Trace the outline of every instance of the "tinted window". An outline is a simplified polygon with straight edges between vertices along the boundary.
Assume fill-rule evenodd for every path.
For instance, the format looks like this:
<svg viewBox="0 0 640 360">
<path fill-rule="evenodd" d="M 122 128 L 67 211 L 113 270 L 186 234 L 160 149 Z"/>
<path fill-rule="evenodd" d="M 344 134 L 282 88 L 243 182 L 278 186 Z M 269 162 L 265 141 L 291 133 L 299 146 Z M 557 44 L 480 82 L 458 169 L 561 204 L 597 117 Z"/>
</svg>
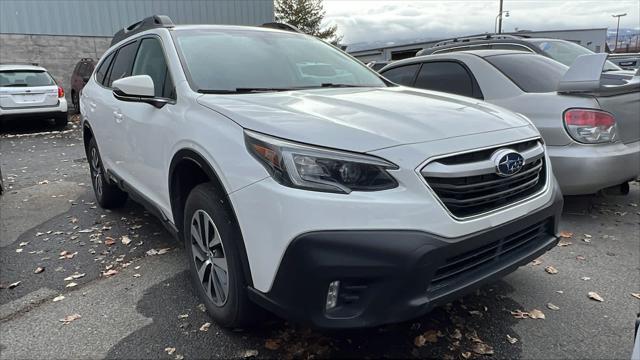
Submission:
<svg viewBox="0 0 640 360">
<path fill-rule="evenodd" d="M 415 83 L 415 87 L 472 97 L 473 95 L 473 82 L 471 77 L 465 68 L 460 64 L 453 62 L 425 62 L 422 66 Z"/>
<path fill-rule="evenodd" d="M 530 42 L 536 45 L 553 59 L 562 63 L 570 67 L 578 56 L 582 55 L 595 54 L 591 50 L 572 42 L 561 40 L 548 40 L 530 40 Z M 612 62 L 606 61 L 603 70 L 620 70 L 620 68 Z"/>
<path fill-rule="evenodd" d="M 92 62 L 84 62 L 81 67 L 79 72 L 80 74 L 80 76 L 85 77 L 90 75 L 93 70 L 93 66 L 94 67 Z"/>
<path fill-rule="evenodd" d="M 111 68 L 109 76 L 109 80 L 107 86 L 110 87 L 114 81 L 131 75 L 131 70 L 137 47 L 138 42 L 134 42 L 121 47 L 118 52 Z"/>
<path fill-rule="evenodd" d="M 173 86 L 168 70 L 160 40 L 153 38 L 142 39 L 133 67 L 132 75 L 149 75 L 154 82 L 155 97 L 171 97 Z"/>
<path fill-rule="evenodd" d="M 413 82 L 414 80 L 420 64 L 414 64 L 397 67 L 380 73 L 389 80 L 395 83 L 407 86 L 413 86 Z"/>
<path fill-rule="evenodd" d="M 540 55 L 526 54 L 507 54 L 505 55 L 486 56 L 485 59 L 513 81 L 519 87 L 526 92 L 540 93 L 545 92 L 552 92 L 556 91 L 558 84 L 568 67 L 556 61 Z"/>
<path fill-rule="evenodd" d="M 104 79 L 110 64 L 112 61 L 114 54 L 115 53 L 110 53 L 104 60 L 100 65 L 97 71 L 96 72 L 96 81 L 97 81 L 102 84 L 105 85 Z"/>
<path fill-rule="evenodd" d="M 323 84 L 338 84 L 342 85 L 384 87 L 385 83 L 362 63 L 348 56 L 342 51 L 310 36 L 289 32 L 202 29 L 204 30 L 185 30 L 175 31 L 173 35 L 192 87 L 200 90 L 223 91 L 233 91 L 239 88 L 271 88 L 286 89 L 322 87 Z"/>
<path fill-rule="evenodd" d="M 54 81 L 48 73 L 44 71 L 22 70 L 17 70 L 15 71 L 4 71 L 0 72 L 0 87 L 29 87 L 46 86 L 55 85 Z"/>
</svg>

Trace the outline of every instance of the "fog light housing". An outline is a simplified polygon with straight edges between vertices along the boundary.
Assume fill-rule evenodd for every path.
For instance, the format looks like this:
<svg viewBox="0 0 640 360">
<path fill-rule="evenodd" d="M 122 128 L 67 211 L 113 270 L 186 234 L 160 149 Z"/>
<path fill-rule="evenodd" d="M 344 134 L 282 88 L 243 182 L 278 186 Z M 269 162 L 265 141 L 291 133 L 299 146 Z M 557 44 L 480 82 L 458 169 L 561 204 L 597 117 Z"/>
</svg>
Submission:
<svg viewBox="0 0 640 360">
<path fill-rule="evenodd" d="M 326 310 L 334 309 L 337 305 L 338 295 L 339 293 L 340 281 L 332 281 L 329 285 L 327 293 L 326 304 Z"/>
</svg>

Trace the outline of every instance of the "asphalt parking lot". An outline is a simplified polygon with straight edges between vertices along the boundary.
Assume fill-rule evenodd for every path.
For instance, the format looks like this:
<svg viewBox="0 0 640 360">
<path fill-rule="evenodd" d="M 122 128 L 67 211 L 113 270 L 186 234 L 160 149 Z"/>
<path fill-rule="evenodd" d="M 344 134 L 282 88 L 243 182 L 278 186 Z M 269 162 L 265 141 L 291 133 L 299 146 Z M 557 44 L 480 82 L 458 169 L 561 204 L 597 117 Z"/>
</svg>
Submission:
<svg viewBox="0 0 640 360">
<path fill-rule="evenodd" d="M 0 131 L 0 166 L 8 189 L 0 199 L 0 358 L 228 358 L 232 357 L 291 358 L 361 357 L 466 359 L 487 357 L 502 358 L 629 358 L 633 343 L 633 325 L 640 308 L 640 185 L 633 181 L 629 195 L 618 197 L 567 197 L 561 227 L 564 237 L 559 246 L 537 260 L 497 282 L 414 321 L 371 329 L 342 332 L 321 332 L 268 316 L 257 328 L 249 330 L 224 330 L 212 323 L 192 292 L 187 276 L 184 251 L 152 216 L 131 200 L 119 211 L 106 211 L 96 206 L 78 123 L 76 118 L 62 131 L 47 123 L 7 124 Z"/>
</svg>

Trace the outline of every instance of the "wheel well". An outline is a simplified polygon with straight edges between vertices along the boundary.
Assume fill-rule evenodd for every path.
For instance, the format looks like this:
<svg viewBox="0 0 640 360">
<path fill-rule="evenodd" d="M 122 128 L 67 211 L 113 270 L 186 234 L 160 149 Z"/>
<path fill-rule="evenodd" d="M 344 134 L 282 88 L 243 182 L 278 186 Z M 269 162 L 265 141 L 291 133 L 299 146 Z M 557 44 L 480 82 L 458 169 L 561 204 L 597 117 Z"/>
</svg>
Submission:
<svg viewBox="0 0 640 360">
<path fill-rule="evenodd" d="M 83 127 L 83 139 L 85 150 L 87 153 L 90 140 L 93 138 L 93 134 L 91 128 L 87 125 L 85 124 Z"/>
</svg>

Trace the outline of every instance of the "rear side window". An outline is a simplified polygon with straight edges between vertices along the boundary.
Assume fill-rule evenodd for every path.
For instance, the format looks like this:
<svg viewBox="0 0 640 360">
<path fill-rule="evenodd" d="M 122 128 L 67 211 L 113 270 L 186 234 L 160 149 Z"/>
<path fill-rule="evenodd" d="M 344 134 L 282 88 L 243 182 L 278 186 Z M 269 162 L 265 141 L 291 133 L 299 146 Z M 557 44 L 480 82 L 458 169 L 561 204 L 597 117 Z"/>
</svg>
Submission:
<svg viewBox="0 0 640 360">
<path fill-rule="evenodd" d="M 96 72 L 96 81 L 97 81 L 101 84 L 106 86 L 105 77 L 105 76 L 114 56 L 114 53 L 110 53 L 102 62 L 98 68 Z"/>
<path fill-rule="evenodd" d="M 169 73 L 161 43 L 158 39 L 152 38 L 147 38 L 142 40 L 133 66 L 132 75 L 149 75 L 154 82 L 155 97 L 173 98 L 173 91 L 174 87 Z"/>
<path fill-rule="evenodd" d="M 540 55 L 526 54 L 507 54 L 505 55 L 497 55 L 484 57 L 486 60 L 514 82 L 520 88 L 526 92 L 534 93 L 555 92 L 561 79 L 566 72 L 568 67 L 556 61 Z"/>
<path fill-rule="evenodd" d="M 106 87 L 110 87 L 114 81 L 131 75 L 132 64 L 136 53 L 138 41 L 122 46 L 117 53 L 109 74 L 109 80 Z"/>
<path fill-rule="evenodd" d="M 395 83 L 407 86 L 413 86 L 413 83 L 420 64 L 412 64 L 410 65 L 400 66 L 383 72 L 380 74 L 389 80 Z"/>
<path fill-rule="evenodd" d="M 473 81 L 471 76 L 465 68 L 460 63 L 450 62 L 424 62 L 415 83 L 415 87 L 432 90 L 450 93 L 464 96 L 473 97 Z"/>
<path fill-rule="evenodd" d="M 55 85 L 53 78 L 45 71 L 23 70 L 13 70 L 11 71 L 4 71 L 0 72 L 0 87 L 34 87 Z"/>
</svg>

